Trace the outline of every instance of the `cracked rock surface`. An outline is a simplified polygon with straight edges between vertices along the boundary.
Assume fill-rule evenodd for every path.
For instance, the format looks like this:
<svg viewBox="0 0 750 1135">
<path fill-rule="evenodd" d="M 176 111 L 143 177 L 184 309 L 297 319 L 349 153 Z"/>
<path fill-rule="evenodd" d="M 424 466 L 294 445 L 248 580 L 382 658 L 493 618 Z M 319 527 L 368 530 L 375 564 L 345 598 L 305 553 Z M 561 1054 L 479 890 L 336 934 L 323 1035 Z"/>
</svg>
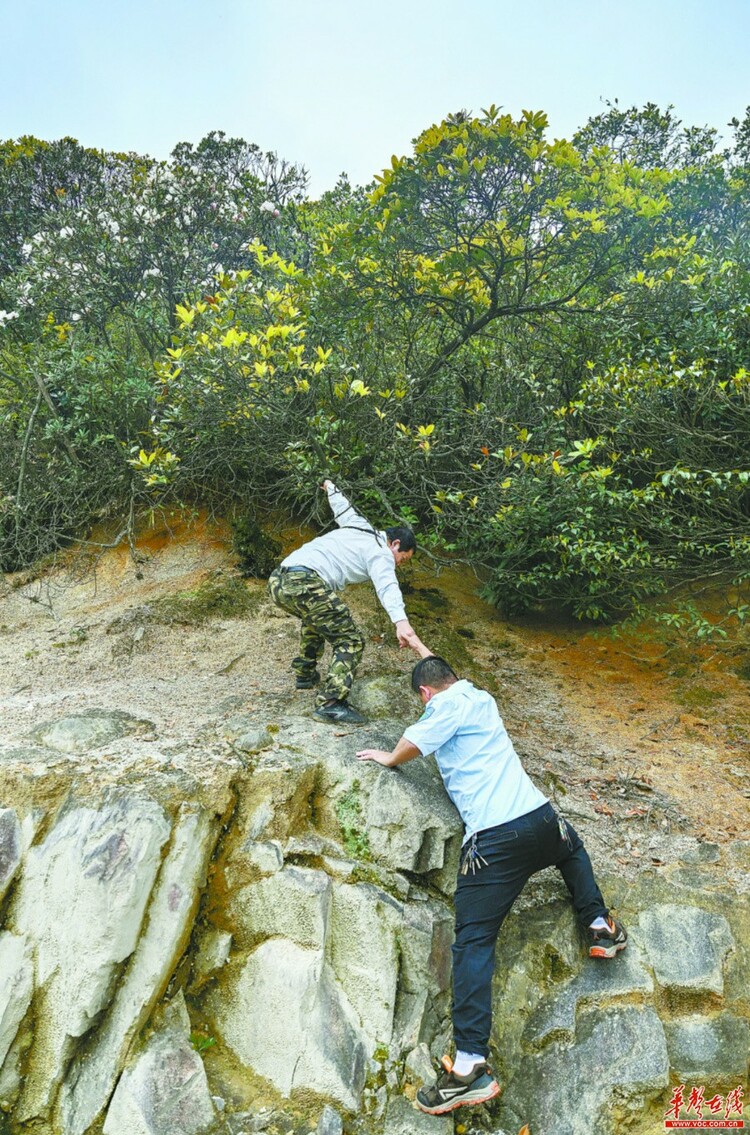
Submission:
<svg viewBox="0 0 750 1135">
<path fill-rule="evenodd" d="M 452 903 L 462 830 L 431 759 L 390 770 L 354 760 L 359 747 L 389 747 L 420 711 L 407 686 L 412 659 L 390 646 L 389 629 L 367 589 L 352 589 L 351 603 L 370 640 L 353 698 L 370 719 L 364 727 L 333 728 L 312 719 L 313 697 L 293 690 L 287 669 L 297 625 L 270 605 L 262 582 L 248 582 L 253 601 L 244 613 L 169 626 L 151 616 L 164 594 L 178 610 L 180 594 L 231 575 L 224 531 L 199 527 L 144 551 L 137 582 L 126 554 L 108 552 L 92 572 L 54 570 L 3 592 L 0 664 L 0 1130 L 11 1135 L 290 1135 L 394 1135 L 454 1131 L 454 1117 L 426 1117 L 413 1108 L 414 1093 L 450 1043 Z M 681 783 L 692 761 L 707 760 L 706 728 L 682 750 L 680 771 L 666 776 L 669 755 L 651 740 L 625 742 L 624 725 L 583 715 L 584 682 L 561 681 L 578 646 L 506 626 L 451 576 L 437 617 L 430 614 L 436 581 L 422 568 L 406 597 L 417 630 L 467 676 L 493 690 L 529 772 L 570 818 L 587 842 L 605 896 L 630 931 L 630 947 L 609 964 L 587 959 L 560 876 L 550 870 L 532 880 L 504 926 L 498 945 L 494 992 L 493 1062 L 504 1092 L 489 1108 L 459 1118 L 468 1128 L 512 1135 L 526 1122 L 534 1135 L 648 1135 L 659 1126 L 674 1083 L 703 1083 L 724 1095 L 747 1080 L 750 1033 L 750 843 L 740 825 L 744 761 L 715 747 L 725 828 L 704 829 Z M 472 629 L 473 638 L 450 637 L 455 628 Z M 610 653 L 599 680 L 611 681 Z"/>
</svg>

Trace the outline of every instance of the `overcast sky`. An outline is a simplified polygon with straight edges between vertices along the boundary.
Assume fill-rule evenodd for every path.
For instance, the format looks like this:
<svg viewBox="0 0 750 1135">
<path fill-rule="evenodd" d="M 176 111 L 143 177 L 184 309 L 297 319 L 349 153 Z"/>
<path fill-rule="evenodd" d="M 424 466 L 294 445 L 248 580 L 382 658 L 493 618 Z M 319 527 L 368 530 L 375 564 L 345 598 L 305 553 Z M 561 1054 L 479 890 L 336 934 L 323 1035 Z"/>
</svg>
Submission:
<svg viewBox="0 0 750 1135">
<path fill-rule="evenodd" d="M 48 140 L 69 134 L 88 146 L 166 157 L 178 141 L 197 141 L 211 130 L 224 130 L 308 167 L 313 195 L 331 187 L 342 170 L 356 183 L 365 183 L 397 154 L 408 152 L 413 136 L 458 108 L 477 112 L 494 102 L 516 116 L 523 108 L 547 111 L 553 136 L 566 136 L 603 108 L 602 99 L 618 99 L 621 105 L 672 104 L 686 124 L 715 126 L 727 138 L 730 117 L 742 117 L 750 99 L 750 0 L 621 0 L 617 3 L 540 0 L 231 0 L 174 3 L 159 0 L 0 0 L 3 57 L 0 67 L 0 138 L 32 134 Z"/>
</svg>

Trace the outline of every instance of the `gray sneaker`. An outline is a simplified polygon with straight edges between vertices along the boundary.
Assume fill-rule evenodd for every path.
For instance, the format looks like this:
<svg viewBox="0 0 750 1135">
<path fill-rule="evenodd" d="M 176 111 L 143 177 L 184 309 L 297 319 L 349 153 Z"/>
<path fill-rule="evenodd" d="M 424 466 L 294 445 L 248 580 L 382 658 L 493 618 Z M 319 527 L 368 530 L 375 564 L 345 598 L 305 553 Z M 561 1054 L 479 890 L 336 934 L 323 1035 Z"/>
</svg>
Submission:
<svg viewBox="0 0 750 1135">
<path fill-rule="evenodd" d="M 464 1076 L 454 1073 L 452 1061 L 447 1056 L 442 1059 L 443 1071 L 433 1085 L 420 1089 L 417 1093 L 416 1102 L 420 1110 L 431 1115 L 441 1115 L 461 1107 L 485 1103 L 499 1095 L 500 1089 L 487 1062 L 483 1061 L 474 1065 L 470 1073 Z"/>
<path fill-rule="evenodd" d="M 607 918 L 607 929 L 588 929 L 589 945 L 589 955 L 592 957 L 609 959 L 614 958 L 617 953 L 626 948 L 628 937 L 624 927 L 614 919 Z"/>
</svg>

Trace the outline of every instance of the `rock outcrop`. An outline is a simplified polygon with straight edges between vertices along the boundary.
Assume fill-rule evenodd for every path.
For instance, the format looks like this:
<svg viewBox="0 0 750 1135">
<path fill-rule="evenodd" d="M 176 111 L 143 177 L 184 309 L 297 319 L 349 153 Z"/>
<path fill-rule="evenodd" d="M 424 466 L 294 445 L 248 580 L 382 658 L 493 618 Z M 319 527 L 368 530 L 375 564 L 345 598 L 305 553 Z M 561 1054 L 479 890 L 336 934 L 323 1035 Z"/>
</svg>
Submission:
<svg viewBox="0 0 750 1135">
<path fill-rule="evenodd" d="M 406 718 L 382 716 L 358 732 L 319 725 L 291 699 L 244 713 L 220 707 L 189 762 L 164 750 L 143 719 L 115 710 L 45 721 L 22 747 L 0 749 L 3 807 L 0 812 L 0 1126 L 13 1135 L 223 1135 L 297 1130 L 325 1135 L 409 1135 L 453 1131 L 453 1119 L 424 1117 L 411 1101 L 450 1039 L 451 899 L 461 841 L 460 823 L 429 758 L 392 770 L 354 760 L 357 747 L 391 745 Z M 506 924 L 499 944 L 495 988 L 495 1042 L 503 1095 L 491 1106 L 490 1131 L 514 1133 L 526 1122 L 534 1135 L 612 1135 L 653 1130 L 675 1083 L 699 1082 L 725 1094 L 746 1081 L 750 1038 L 750 913 L 722 876 L 723 853 L 698 859 L 688 852 L 630 885 L 615 876 L 600 880 L 632 933 L 628 950 L 608 964 L 586 958 L 560 878 L 551 871 L 534 878 Z M 382 678 L 360 692 L 371 713 L 387 713 L 389 686 Z"/>
</svg>

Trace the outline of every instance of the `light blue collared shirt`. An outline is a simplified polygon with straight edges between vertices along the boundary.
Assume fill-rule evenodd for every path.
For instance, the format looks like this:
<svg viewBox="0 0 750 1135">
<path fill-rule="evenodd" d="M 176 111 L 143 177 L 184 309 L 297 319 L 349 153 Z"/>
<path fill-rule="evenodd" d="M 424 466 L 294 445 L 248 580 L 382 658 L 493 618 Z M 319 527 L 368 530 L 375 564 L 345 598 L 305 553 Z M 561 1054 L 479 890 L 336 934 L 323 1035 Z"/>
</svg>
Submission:
<svg viewBox="0 0 750 1135">
<path fill-rule="evenodd" d="M 460 680 L 432 696 L 419 720 L 405 730 L 404 737 L 419 749 L 423 755 L 434 753 L 447 792 L 460 814 L 466 828 L 465 843 L 474 833 L 517 819 L 543 805 L 547 800 L 527 775 L 513 747 L 493 698 L 485 691 L 477 689 L 468 680 Z"/>
</svg>

